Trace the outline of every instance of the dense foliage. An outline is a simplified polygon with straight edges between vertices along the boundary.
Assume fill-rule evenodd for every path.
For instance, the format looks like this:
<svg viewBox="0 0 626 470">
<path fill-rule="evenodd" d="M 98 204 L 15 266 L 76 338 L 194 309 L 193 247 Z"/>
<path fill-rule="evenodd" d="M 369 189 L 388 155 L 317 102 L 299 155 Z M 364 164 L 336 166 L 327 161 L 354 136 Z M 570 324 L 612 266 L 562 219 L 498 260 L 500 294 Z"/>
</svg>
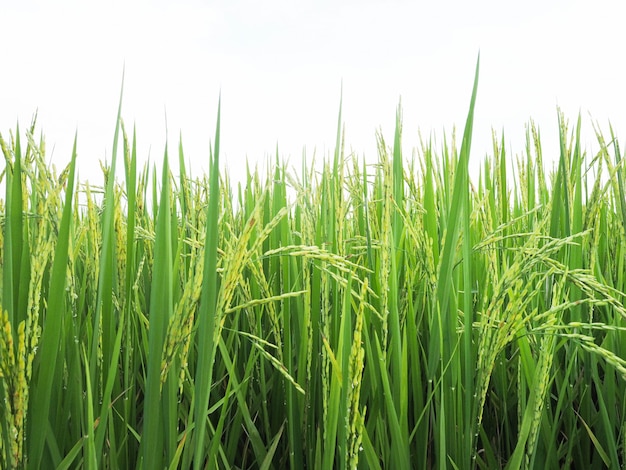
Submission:
<svg viewBox="0 0 626 470">
<path fill-rule="evenodd" d="M 624 328 L 626 181 L 619 147 L 613 134 L 607 143 L 598 131 L 598 151 L 588 156 L 580 146 L 580 119 L 572 133 L 560 117 L 561 152 L 554 172 L 546 174 L 538 130 L 529 125 L 526 148 L 515 160 L 506 155 L 504 138 L 494 138 L 494 154 L 483 161 L 478 179 L 471 183 L 468 172 L 476 83 L 460 151 L 452 138 L 437 148 L 427 140 L 411 159 L 401 153 L 401 117 L 399 111 L 392 147 L 380 135 L 378 163 L 370 165 L 344 152 L 340 113 L 335 154 L 317 173 L 306 162 L 296 175 L 277 160 L 268 175 L 248 171 L 244 183 L 232 188 L 227 175 L 219 175 L 219 117 L 208 178 L 187 175 L 182 145 L 179 149 L 179 176 L 169 172 L 167 151 L 161 175 L 146 168 L 138 172 L 134 136 L 126 135 L 118 113 L 114 150 L 120 137 L 124 179 L 116 182 L 116 154 L 103 170 L 102 188 L 75 182 L 76 155 L 58 176 L 46 162 L 44 142 L 34 140 L 34 126 L 3 141 L 5 200 L 1 201 L 0 468 L 395 468 L 620 468 L 625 459 L 626 334 Z"/>
</svg>

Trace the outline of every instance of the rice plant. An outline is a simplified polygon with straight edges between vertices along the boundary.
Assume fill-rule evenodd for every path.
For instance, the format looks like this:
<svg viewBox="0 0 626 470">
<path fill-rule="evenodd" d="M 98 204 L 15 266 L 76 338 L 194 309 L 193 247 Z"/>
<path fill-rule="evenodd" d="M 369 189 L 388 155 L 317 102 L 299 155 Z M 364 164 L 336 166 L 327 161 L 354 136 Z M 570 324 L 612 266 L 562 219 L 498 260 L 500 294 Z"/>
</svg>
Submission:
<svg viewBox="0 0 626 470">
<path fill-rule="evenodd" d="M 402 113 L 398 107 L 392 146 L 378 134 L 378 159 L 373 165 L 346 153 L 340 109 L 334 154 L 316 172 L 305 158 L 300 171 L 289 170 L 279 157 L 266 173 L 247 169 L 244 181 L 236 185 L 220 169 L 220 125 L 220 109 L 207 175 L 189 175 L 182 143 L 178 147 L 179 175 L 169 170 L 170 150 L 166 145 L 162 168 L 138 167 L 135 132 L 127 133 L 118 110 L 111 163 L 104 164 L 101 187 L 75 182 L 77 137 L 69 164 L 60 172 L 46 163 L 44 139 L 36 140 L 37 123 L 0 138 L 5 164 L 1 179 L 6 192 L 0 203 L 2 249 L 0 253 L 0 468 L 111 468 L 370 469 L 619 468 L 626 463 L 626 344 L 624 296 L 626 201 L 623 157 L 612 128 L 608 140 L 596 125 L 597 149 L 590 155 L 581 146 L 579 117 L 572 129 L 559 114 L 561 145 L 555 168 L 545 167 L 539 130 L 531 122 L 526 130 L 526 147 L 515 156 L 507 155 L 504 136 L 493 136 L 493 154 L 485 158 L 476 181 L 469 177 L 473 117 L 478 87 L 478 66 L 460 147 L 453 133 L 438 146 L 426 139 L 412 156 L 402 155 Z M 115 180 L 117 166 L 123 167 L 123 180 Z"/>
</svg>

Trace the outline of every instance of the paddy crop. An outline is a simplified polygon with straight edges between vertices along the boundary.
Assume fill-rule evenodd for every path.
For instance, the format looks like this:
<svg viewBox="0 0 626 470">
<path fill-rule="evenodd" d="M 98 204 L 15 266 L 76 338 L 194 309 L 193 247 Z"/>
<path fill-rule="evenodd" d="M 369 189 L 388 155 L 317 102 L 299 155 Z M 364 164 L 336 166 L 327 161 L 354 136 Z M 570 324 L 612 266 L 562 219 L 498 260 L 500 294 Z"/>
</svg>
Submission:
<svg viewBox="0 0 626 470">
<path fill-rule="evenodd" d="M 135 132 L 127 133 L 118 111 L 112 158 L 98 187 L 75 181 L 76 143 L 69 165 L 58 174 L 45 160 L 45 141 L 35 139 L 35 123 L 0 140 L 6 163 L 2 175 L 6 193 L 0 207 L 2 229 L 0 315 L 0 468 L 313 468 L 487 468 L 618 468 L 626 462 L 626 335 L 624 321 L 626 199 L 623 160 L 612 128 L 608 141 L 597 129 L 597 149 L 588 154 L 581 146 L 579 118 L 572 129 L 560 115 L 560 152 L 553 172 L 545 167 L 539 131 L 530 123 L 525 148 L 516 156 L 507 155 L 504 137 L 494 137 L 493 153 L 482 162 L 480 175 L 471 181 L 468 170 L 478 69 L 460 147 L 453 136 L 437 147 L 427 139 L 411 157 L 401 154 L 402 122 L 399 108 L 392 146 L 379 134 L 378 161 L 373 165 L 345 153 L 340 112 L 335 153 L 316 171 L 305 161 L 300 172 L 289 171 L 278 158 L 267 174 L 247 170 L 244 182 L 235 186 L 220 171 L 220 119 L 219 110 L 208 175 L 188 175 L 182 143 L 177 152 L 179 175 L 171 173 L 167 147 L 160 171 L 137 165 Z M 123 166 L 123 179 L 115 180 L 117 166 Z"/>
</svg>

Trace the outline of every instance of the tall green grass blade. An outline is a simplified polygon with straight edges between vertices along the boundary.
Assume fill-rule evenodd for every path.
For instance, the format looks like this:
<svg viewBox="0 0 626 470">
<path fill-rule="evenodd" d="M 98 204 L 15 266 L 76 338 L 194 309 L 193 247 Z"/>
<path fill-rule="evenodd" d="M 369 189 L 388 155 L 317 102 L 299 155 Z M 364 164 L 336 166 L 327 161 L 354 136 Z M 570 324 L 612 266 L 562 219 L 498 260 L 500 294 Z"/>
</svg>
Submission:
<svg viewBox="0 0 626 470">
<path fill-rule="evenodd" d="M 463 418 L 464 422 L 463 431 L 463 446 L 459 446 L 459 450 L 465 457 L 463 464 L 466 468 L 472 467 L 472 458 L 474 454 L 474 428 L 475 412 L 472 406 L 466 405 L 474 402 L 475 384 L 475 372 L 476 356 L 473 345 L 473 326 L 474 322 L 473 301 L 473 292 L 474 286 L 472 268 L 472 256 L 473 256 L 470 221 L 472 212 L 469 187 L 464 195 L 463 212 L 463 243 L 462 247 L 463 265 L 463 353 L 463 367 L 464 371 L 463 378 L 463 385 L 464 393 L 459 408 L 464 410 Z"/>
<path fill-rule="evenodd" d="M 28 292 L 27 286 L 30 274 L 29 259 L 29 251 L 26 222 L 23 211 L 24 206 L 23 193 L 22 151 L 19 124 L 16 129 L 15 144 L 13 154 L 13 162 L 9 161 L 10 156 L 5 150 L 6 168 L 6 221 L 4 228 L 3 258 L 5 265 L 3 271 L 3 306 L 9 313 L 9 320 L 14 326 L 26 319 L 26 304 Z"/>
<path fill-rule="evenodd" d="M 400 405 L 398 410 L 399 416 L 403 418 L 407 416 L 406 399 L 407 388 L 402 386 L 404 378 L 407 372 L 403 365 L 402 353 L 403 348 L 399 291 L 404 282 L 403 274 L 404 259 L 403 255 L 404 251 L 403 243 L 404 235 L 404 178 L 403 159 L 401 145 L 402 123 L 402 114 L 400 105 L 398 105 L 395 128 L 394 139 L 392 168 L 393 198 L 395 206 L 393 212 L 391 229 L 392 235 L 391 258 L 389 282 L 389 310 L 388 327 L 390 331 L 389 360 L 391 368 L 391 379 L 393 386 L 392 392 L 395 403 Z M 405 419 L 402 419 L 401 425 L 404 442 L 408 442 L 408 427 Z"/>
<path fill-rule="evenodd" d="M 92 325 L 93 336 L 90 346 L 90 357 L 89 370 L 91 375 L 90 382 L 93 389 L 99 394 L 104 386 L 102 381 L 112 383 L 114 376 L 104 377 L 97 373 L 99 356 L 103 363 L 111 366 L 108 371 L 115 374 L 117 367 L 117 362 L 114 358 L 119 350 L 114 350 L 116 323 L 116 313 L 113 306 L 116 253 L 116 239 L 114 226 L 115 202 L 115 179 L 118 144 L 121 121 L 121 113 L 123 93 L 124 74 L 123 73 L 114 134 L 111 164 L 105 177 L 104 208 L 102 216 L 102 244 L 100 256 L 95 316 Z M 100 459 L 105 438 L 108 416 L 108 412 L 101 416 L 102 426 L 96 434 L 96 440 L 97 458 Z M 99 398 L 104 405 L 110 404 L 111 397 L 103 395 Z"/>
<path fill-rule="evenodd" d="M 159 203 L 155 239 L 154 270 L 150 302 L 149 322 L 148 359 L 145 390 L 144 411 L 144 423 L 141 450 L 143 468 L 163 468 L 165 455 L 170 456 L 174 453 L 168 438 L 171 430 L 166 420 L 169 402 L 166 390 L 171 377 L 166 378 L 165 390 L 162 390 L 161 375 L 161 359 L 163 355 L 166 328 L 172 313 L 172 261 L 170 219 L 170 196 L 168 159 L 166 150 L 163 164 L 161 198 Z"/>
<path fill-rule="evenodd" d="M 95 470 L 98 468 L 98 464 L 96 454 L 96 450 L 93 427 L 95 427 L 95 423 L 93 411 L 93 397 L 92 390 L 88 375 L 85 377 L 86 381 L 86 401 L 85 403 L 87 419 L 87 423 L 92 425 L 86 430 L 87 432 L 84 441 L 85 450 L 84 461 L 85 459 L 84 465 L 86 469 Z M 83 348 L 82 354 L 85 367 L 88 367 L 88 362 L 86 353 Z"/>
<path fill-rule="evenodd" d="M 284 429 L 284 426 L 281 426 L 278 432 L 274 438 L 267 453 L 265 459 L 261 463 L 260 470 L 269 470 L 271 467 L 271 463 L 274 456 Z"/>
<path fill-rule="evenodd" d="M 480 62 L 477 60 L 473 89 L 458 162 L 456 166 L 452 199 L 447 218 L 450 222 L 447 227 L 438 273 L 436 296 L 435 318 L 431 326 L 430 347 L 428 357 L 428 376 L 430 382 L 434 380 L 438 369 L 442 371 L 443 379 L 441 396 L 443 400 L 438 411 L 441 415 L 439 422 L 439 466 L 448 466 L 446 455 L 450 455 L 454 461 L 459 457 L 455 448 L 457 440 L 454 422 L 454 410 L 456 405 L 450 391 L 457 387 L 458 365 L 452 359 L 457 337 L 455 308 L 450 293 L 453 289 L 453 271 L 458 240 L 461 227 L 458 222 L 462 217 L 469 218 L 469 208 L 463 209 L 468 199 L 466 194 L 469 190 L 468 177 L 468 168 L 476 97 Z M 449 371 L 444 374 L 442 364 L 452 363 Z M 440 422 L 447 415 L 447 424 Z M 453 446 L 448 451 L 447 446 Z"/>
<path fill-rule="evenodd" d="M 439 267 L 437 289 L 438 319 L 429 357 L 429 376 L 433 377 L 439 362 L 449 360 L 454 334 L 454 322 L 450 321 L 449 310 L 450 295 L 452 284 L 452 271 L 455 263 L 454 252 L 456 248 L 460 227 L 455 223 L 447 230 L 443 248 L 442 259 Z M 468 174 L 469 150 L 471 142 L 471 136 L 473 125 L 473 116 L 478 82 L 479 62 L 477 62 L 476 73 L 469 111 L 463 138 L 462 148 L 456 170 L 453 197 L 448 219 L 455 222 L 460 218 L 462 213 L 463 193 L 468 190 L 467 182 Z"/>
<path fill-rule="evenodd" d="M 198 358 L 194 389 L 195 404 L 194 413 L 195 432 L 194 437 L 194 469 L 198 470 L 203 467 L 203 459 L 205 444 L 207 414 L 216 348 L 216 340 L 215 336 L 216 324 L 219 319 L 221 312 L 217 311 L 217 296 L 218 292 L 217 269 L 218 224 L 219 214 L 219 155 L 221 98 L 218 107 L 214 149 L 209 172 L 209 201 L 207 211 L 207 217 L 204 262 L 204 272 L 202 288 L 201 309 L 198 316 L 196 338 L 198 350 Z"/>
<path fill-rule="evenodd" d="M 136 234 L 138 206 L 139 202 L 137 192 L 137 167 L 136 134 L 135 128 L 133 126 L 132 147 L 129 156 L 125 151 L 125 175 L 127 206 L 126 229 L 126 262 L 124 292 L 125 305 L 121 313 L 123 327 L 118 328 L 118 335 L 123 329 L 122 345 L 121 349 L 123 353 L 121 359 L 122 363 L 123 375 L 121 382 L 124 398 L 120 406 L 124 422 L 134 422 L 134 401 L 126 398 L 134 395 L 136 384 L 134 380 L 134 360 L 136 356 L 133 345 L 134 344 L 133 319 L 134 309 L 134 285 L 137 281 L 136 246 Z M 129 466 L 132 459 L 130 446 L 127 441 L 120 451 L 119 461 L 122 467 Z M 113 350 L 118 351 L 119 347 Z"/>
<path fill-rule="evenodd" d="M 345 426 L 347 410 L 345 406 L 349 383 L 348 364 L 350 351 L 351 315 L 350 309 L 351 305 L 351 276 L 349 275 L 347 281 L 347 287 L 344 292 L 338 338 L 339 340 L 336 346 L 336 355 L 332 350 L 328 352 L 332 360 L 332 371 L 328 402 L 328 418 L 325 430 L 325 440 L 323 468 L 345 468 L 347 463 L 347 438 Z"/>
<path fill-rule="evenodd" d="M 389 438 L 391 443 L 390 453 L 390 460 L 394 468 L 410 468 L 410 458 L 408 444 L 404 439 L 399 418 L 397 414 L 395 405 L 393 401 L 388 375 L 383 370 L 381 374 L 384 403 L 387 418 L 389 419 L 388 425 L 390 434 Z M 383 358 L 382 350 L 376 334 L 373 341 L 376 346 L 379 357 Z M 385 361 L 381 360 L 380 368 L 386 367 Z"/>
<path fill-rule="evenodd" d="M 70 232 L 72 221 L 72 205 L 76 159 L 76 136 L 73 146 L 61 223 L 59 227 L 59 231 L 50 278 L 50 285 L 47 306 L 47 313 L 42 331 L 38 354 L 34 368 L 31 395 L 29 436 L 30 440 L 28 448 L 29 456 L 29 464 L 36 468 L 42 465 L 43 459 L 45 434 L 41 431 L 49 426 L 51 406 L 51 390 L 58 390 L 61 371 L 57 367 L 57 359 L 59 352 L 59 341 L 64 321 L 70 321 L 71 312 L 66 309 L 65 298 L 66 273 L 67 269 Z"/>
</svg>

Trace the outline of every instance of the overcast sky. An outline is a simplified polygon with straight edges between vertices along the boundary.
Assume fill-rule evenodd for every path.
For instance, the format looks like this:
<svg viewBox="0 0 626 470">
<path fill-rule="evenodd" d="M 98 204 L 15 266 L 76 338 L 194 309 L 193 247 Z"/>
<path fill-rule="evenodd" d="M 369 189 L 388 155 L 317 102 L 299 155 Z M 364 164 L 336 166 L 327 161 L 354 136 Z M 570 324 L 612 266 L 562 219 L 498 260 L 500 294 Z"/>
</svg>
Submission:
<svg viewBox="0 0 626 470">
<path fill-rule="evenodd" d="M 18 120 L 24 130 L 38 108 L 40 129 L 46 137 L 48 155 L 58 165 L 68 163 L 74 134 L 77 129 L 80 177 L 100 184 L 97 160 L 110 157 L 123 66 L 125 70 L 123 117 L 128 128 L 136 124 L 140 159 L 160 163 L 167 136 L 174 155 L 181 131 L 186 155 L 195 171 L 206 171 L 209 147 L 214 135 L 218 96 L 222 96 L 222 156 L 234 174 L 246 157 L 252 162 L 263 161 L 277 149 L 296 166 L 303 150 L 321 157 L 333 151 L 342 81 L 347 148 L 372 160 L 376 155 L 375 131 L 379 128 L 392 143 L 395 111 L 401 96 L 404 119 L 403 138 L 405 155 L 419 144 L 418 132 L 440 138 L 456 125 L 460 137 L 467 113 L 477 55 L 482 56 L 472 155 L 474 166 L 490 148 L 491 130 L 504 131 L 513 153 L 523 151 L 524 127 L 531 117 L 541 128 L 547 158 L 557 152 L 557 105 L 573 121 L 581 112 L 588 150 L 595 150 L 589 113 L 606 129 L 609 118 L 619 137 L 626 137 L 626 58 L 623 33 L 626 10 L 619 1 L 443 1 L 439 2 L 317 1 L 240 1 L 220 2 L 112 1 L 91 2 L 58 0 L 54 2 L 1 2 L 0 131 L 5 138 Z"/>
</svg>

